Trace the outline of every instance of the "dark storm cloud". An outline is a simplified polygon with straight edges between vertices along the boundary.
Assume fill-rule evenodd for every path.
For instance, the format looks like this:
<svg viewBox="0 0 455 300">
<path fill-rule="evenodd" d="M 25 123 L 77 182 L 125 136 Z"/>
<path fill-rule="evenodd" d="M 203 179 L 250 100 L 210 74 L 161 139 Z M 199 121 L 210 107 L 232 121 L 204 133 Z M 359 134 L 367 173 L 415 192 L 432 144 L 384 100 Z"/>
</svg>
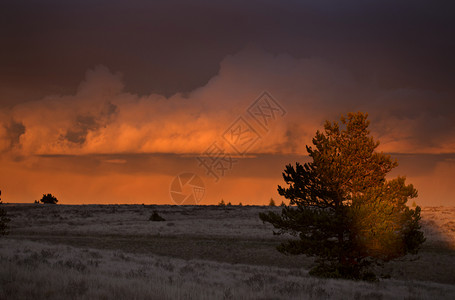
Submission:
<svg viewBox="0 0 455 300">
<path fill-rule="evenodd" d="M 67 131 L 63 138 L 73 143 L 82 144 L 86 141 L 87 134 L 91 131 L 99 130 L 98 129 L 103 126 L 106 126 L 113 116 L 117 110 L 117 106 L 113 105 L 114 104 L 108 102 L 104 105 L 104 109 L 96 115 L 91 114 L 87 115 L 78 115 L 72 125 Z"/>
<path fill-rule="evenodd" d="M 7 133 L 6 135 L 8 140 L 10 141 L 10 145 L 9 145 L 11 148 L 20 143 L 20 136 L 24 134 L 26 129 L 24 125 L 20 122 L 12 121 L 8 123 L 10 124 L 6 124 L 5 128 Z"/>
<path fill-rule="evenodd" d="M 115 1 L 9 1 L 2 4 L 0 15 L 2 43 L 0 59 L 2 65 L 0 103 L 12 104 L 17 101 L 32 100 L 50 94 L 62 94 L 73 92 L 86 70 L 99 63 L 123 72 L 128 90 L 142 94 L 157 93 L 168 95 L 178 92 L 188 92 L 204 84 L 219 71 L 219 63 L 226 55 L 237 52 L 250 42 L 274 53 L 289 53 L 297 58 L 320 57 L 348 69 L 360 79 L 387 88 L 406 87 L 453 92 L 455 58 L 453 4 L 448 1 L 347 1 Z"/>
<path fill-rule="evenodd" d="M 93 116 L 78 116 L 76 122 L 76 126 L 75 124 L 76 129 L 69 129 L 66 134 L 65 137 L 68 141 L 81 144 L 85 142 L 86 138 L 86 136 L 89 130 L 97 129 L 97 125 L 95 120 Z"/>
<path fill-rule="evenodd" d="M 185 140 L 176 143 L 176 135 L 210 139 L 231 115 L 227 113 L 221 118 L 221 111 L 237 108 L 234 98 L 243 99 L 245 105 L 263 89 L 271 89 L 291 110 L 283 134 L 274 135 L 275 146 L 268 144 L 263 147 L 270 152 L 298 152 L 318 127 L 320 120 L 338 118 L 339 114 L 357 110 L 370 112 L 373 128 L 389 151 L 425 153 L 454 152 L 455 120 L 454 97 L 455 64 L 454 21 L 450 2 L 410 1 L 343 1 L 247 1 L 134 1 L 130 2 L 110 1 L 18 1 L 6 3 L 0 13 L 1 31 L 4 43 L 0 49 L 0 104 L 14 107 L 3 111 L 5 115 L 14 113 L 18 121 L 29 130 L 19 139 L 28 153 L 55 154 L 137 152 L 198 152 L 200 148 L 187 146 L 202 143 Z M 0 131 L 1 147 L 7 148 L 10 139 L 5 127 Z M 100 64 L 106 65 L 87 72 L 85 81 L 78 85 L 85 72 Z M 255 45 L 254 50 L 244 51 L 246 45 Z M 22 105 L 16 104 L 27 100 L 32 102 Z M 108 69 L 122 72 L 113 74 Z"/>
</svg>

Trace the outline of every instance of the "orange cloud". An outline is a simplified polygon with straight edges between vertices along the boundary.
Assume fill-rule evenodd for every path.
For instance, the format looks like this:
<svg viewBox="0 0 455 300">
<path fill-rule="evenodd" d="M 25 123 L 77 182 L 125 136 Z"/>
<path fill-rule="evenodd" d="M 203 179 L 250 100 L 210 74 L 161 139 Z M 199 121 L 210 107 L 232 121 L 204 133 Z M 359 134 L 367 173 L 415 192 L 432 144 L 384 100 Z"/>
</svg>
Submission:
<svg viewBox="0 0 455 300">
<path fill-rule="evenodd" d="M 140 96 L 125 92 L 121 74 L 111 72 L 101 65 L 89 71 L 74 95 L 50 96 L 40 100 L 23 103 L 3 112 L 7 117 L 0 128 L 0 150 L 12 149 L 19 156 L 37 155 L 115 153 L 201 153 L 212 143 L 218 140 L 229 151 L 229 147 L 220 136 L 237 117 L 247 115 L 246 110 L 263 90 L 268 90 L 288 113 L 272 125 L 267 133 L 257 128 L 262 137 L 249 152 L 262 153 L 305 153 L 305 147 L 326 119 L 333 120 L 346 112 L 360 110 L 370 112 L 373 132 L 382 142 L 382 150 L 389 152 L 420 153 L 452 152 L 455 144 L 455 134 L 451 136 L 454 121 L 449 116 L 439 115 L 436 121 L 433 114 L 425 109 L 426 102 L 439 100 L 442 96 L 422 91 L 376 91 L 361 85 L 344 70 L 319 59 L 296 59 L 288 55 L 273 55 L 252 47 L 235 55 L 226 57 L 221 64 L 219 73 L 204 86 L 186 95 L 176 94 L 168 98 L 155 94 Z M 12 146 L 8 122 L 21 125 L 26 129 Z M 414 107 L 408 104 L 415 99 Z M 432 136 L 445 138 L 437 139 Z M 250 120 L 254 126 L 258 125 Z"/>
<path fill-rule="evenodd" d="M 155 94 L 140 96 L 126 92 L 121 74 L 112 72 L 101 65 L 88 72 L 74 95 L 55 95 L 0 110 L 0 146 L 2 169 L 0 178 L 6 193 L 18 202 L 31 202 L 43 192 L 61 193 L 67 203 L 124 203 L 130 201 L 137 203 L 171 203 L 168 187 L 173 177 L 182 171 L 205 172 L 192 157 L 203 152 L 215 142 L 226 151 L 235 154 L 233 149 L 223 138 L 223 133 L 241 116 L 254 127 L 260 137 L 248 150 L 243 159 L 238 155 L 234 155 L 239 160 L 230 177 L 226 176 L 219 185 L 210 185 L 205 203 L 217 203 L 222 198 L 233 203 L 265 203 L 276 194 L 276 185 L 281 183 L 280 174 L 285 164 L 295 162 L 291 154 L 306 155 L 305 147 L 326 119 L 337 120 L 341 114 L 357 110 L 370 112 L 372 134 L 382 142 L 379 150 L 397 153 L 453 153 L 455 148 L 455 117 L 447 107 L 448 103 L 444 95 L 427 91 L 399 89 L 381 92 L 372 87 L 362 85 L 342 68 L 317 58 L 297 59 L 285 54 L 273 55 L 251 46 L 239 53 L 227 57 L 221 62 L 219 74 L 211 79 L 207 84 L 187 94 L 178 94 L 168 97 Z M 451 203 L 453 196 L 448 178 L 453 178 L 452 166 L 444 165 L 423 175 L 403 170 L 416 185 L 425 201 L 432 201 L 432 189 L 428 182 L 439 188 L 441 203 Z M 285 115 L 280 117 L 266 130 L 248 115 L 247 109 L 265 89 L 287 110 Z M 284 158 L 271 168 L 271 155 L 283 154 Z M 170 158 L 154 156 L 159 154 L 179 154 Z M 205 176 L 206 182 L 213 182 L 213 177 Z M 154 154 L 149 158 L 140 157 L 146 154 Z M 191 160 L 183 162 L 184 157 Z"/>
</svg>

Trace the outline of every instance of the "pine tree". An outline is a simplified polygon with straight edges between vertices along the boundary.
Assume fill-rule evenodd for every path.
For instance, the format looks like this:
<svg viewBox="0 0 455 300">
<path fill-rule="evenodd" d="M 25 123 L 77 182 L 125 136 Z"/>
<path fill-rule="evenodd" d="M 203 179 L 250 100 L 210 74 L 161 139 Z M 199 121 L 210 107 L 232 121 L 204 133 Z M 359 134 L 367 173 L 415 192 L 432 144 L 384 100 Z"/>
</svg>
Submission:
<svg viewBox="0 0 455 300">
<path fill-rule="evenodd" d="M 269 206 L 276 206 L 275 202 L 273 198 L 270 198 Z"/>
<path fill-rule="evenodd" d="M 326 122 L 323 132 L 318 131 L 313 139 L 314 147 L 306 147 L 312 162 L 286 166 L 283 177 L 288 187 L 278 186 L 278 193 L 290 201 L 290 205 L 283 208 L 281 214 L 271 212 L 259 214 L 262 221 L 270 223 L 282 233 L 289 233 L 300 236 L 298 240 L 291 240 L 280 245 L 277 250 L 287 254 L 304 254 L 317 257 L 317 265 L 309 273 L 320 276 L 359 279 L 372 279 L 375 275 L 367 271 L 367 266 L 400 257 L 408 253 L 416 253 L 424 240 L 423 233 L 419 231 L 420 207 L 411 210 L 406 205 L 407 200 L 417 197 L 417 191 L 411 184 L 405 185 L 405 176 L 387 180 L 386 175 L 399 164 L 389 156 L 375 151 L 379 144 L 369 135 L 367 115 L 359 112 L 341 118 L 341 124 Z"/>
</svg>

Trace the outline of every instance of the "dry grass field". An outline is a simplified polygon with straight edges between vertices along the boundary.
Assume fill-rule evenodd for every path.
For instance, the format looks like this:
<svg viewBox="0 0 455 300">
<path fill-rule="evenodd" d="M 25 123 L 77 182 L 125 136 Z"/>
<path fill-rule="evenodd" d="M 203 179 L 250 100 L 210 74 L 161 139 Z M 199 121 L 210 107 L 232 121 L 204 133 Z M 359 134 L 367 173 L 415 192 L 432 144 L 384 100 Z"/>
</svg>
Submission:
<svg viewBox="0 0 455 300">
<path fill-rule="evenodd" d="M 455 208 L 439 207 L 425 207 L 422 212 L 422 222 L 427 241 L 419 254 L 378 267 L 377 272 L 382 278 L 374 283 L 321 279 L 308 276 L 308 271 L 313 263 L 313 259 L 303 256 L 285 256 L 276 251 L 275 247 L 284 236 L 273 236 L 271 225 L 262 223 L 257 216 L 259 212 L 277 208 L 254 206 L 160 206 L 138 205 L 4 205 L 11 218 L 9 235 L 0 239 L 0 299 L 250 299 L 455 299 Z M 154 210 L 166 219 L 161 222 L 148 221 Z"/>
</svg>

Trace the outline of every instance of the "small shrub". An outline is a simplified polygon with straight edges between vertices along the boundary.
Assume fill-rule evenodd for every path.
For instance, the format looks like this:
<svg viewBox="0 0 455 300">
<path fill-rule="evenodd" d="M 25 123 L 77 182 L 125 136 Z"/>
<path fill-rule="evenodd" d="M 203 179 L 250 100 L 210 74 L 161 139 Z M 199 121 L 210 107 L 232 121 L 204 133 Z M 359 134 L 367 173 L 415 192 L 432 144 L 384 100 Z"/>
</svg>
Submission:
<svg viewBox="0 0 455 300">
<path fill-rule="evenodd" d="M 57 204 L 58 201 L 56 197 L 49 193 L 50 194 L 43 194 L 43 196 L 40 201 L 45 204 Z"/>
<path fill-rule="evenodd" d="M 156 211 L 153 211 L 152 215 L 150 216 L 149 221 L 165 221 L 165 219 L 159 215 Z"/>
<path fill-rule="evenodd" d="M 223 199 L 221 199 L 221 200 L 218 204 L 218 206 L 225 206 L 226 205 Z"/>
<path fill-rule="evenodd" d="M 269 206 L 276 206 L 275 202 L 273 198 L 270 198 Z"/>
</svg>

